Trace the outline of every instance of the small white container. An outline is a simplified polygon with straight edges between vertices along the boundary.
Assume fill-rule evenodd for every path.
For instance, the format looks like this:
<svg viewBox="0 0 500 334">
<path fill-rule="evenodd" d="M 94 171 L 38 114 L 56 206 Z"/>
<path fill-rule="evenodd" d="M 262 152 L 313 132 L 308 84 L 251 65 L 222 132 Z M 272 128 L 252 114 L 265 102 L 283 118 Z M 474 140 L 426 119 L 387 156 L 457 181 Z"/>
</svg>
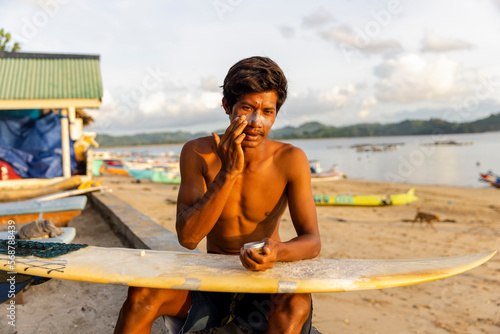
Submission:
<svg viewBox="0 0 500 334">
<path fill-rule="evenodd" d="M 246 243 L 244 244 L 244 248 L 245 250 L 249 249 L 253 249 L 259 254 L 265 254 L 264 250 L 265 242 L 259 241 L 255 242 Z"/>
</svg>

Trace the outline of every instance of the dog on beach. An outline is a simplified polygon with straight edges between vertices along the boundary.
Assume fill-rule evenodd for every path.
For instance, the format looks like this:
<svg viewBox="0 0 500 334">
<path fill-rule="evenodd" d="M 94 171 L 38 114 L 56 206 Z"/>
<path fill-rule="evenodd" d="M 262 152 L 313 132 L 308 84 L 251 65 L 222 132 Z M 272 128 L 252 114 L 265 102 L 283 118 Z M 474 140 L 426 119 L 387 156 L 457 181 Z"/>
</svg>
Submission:
<svg viewBox="0 0 500 334">
<path fill-rule="evenodd" d="M 421 206 L 417 206 L 417 212 L 412 222 L 412 227 L 415 222 L 419 221 L 420 225 L 421 225 L 426 222 L 425 229 L 429 226 L 435 231 L 437 231 L 437 230 L 434 225 L 435 220 L 436 221 L 440 221 L 440 217 L 436 215 L 431 213 L 420 211 Z"/>
</svg>

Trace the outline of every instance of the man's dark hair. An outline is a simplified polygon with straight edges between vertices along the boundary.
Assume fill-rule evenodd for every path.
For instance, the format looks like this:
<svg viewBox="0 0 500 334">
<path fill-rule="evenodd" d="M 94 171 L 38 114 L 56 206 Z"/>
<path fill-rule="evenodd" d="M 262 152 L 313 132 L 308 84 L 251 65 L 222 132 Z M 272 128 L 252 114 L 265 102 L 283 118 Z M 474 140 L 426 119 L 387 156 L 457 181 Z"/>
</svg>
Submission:
<svg viewBox="0 0 500 334">
<path fill-rule="evenodd" d="M 223 89 L 223 95 L 227 101 L 231 109 L 241 95 L 254 92 L 260 93 L 264 92 L 273 91 L 277 92 L 277 103 L 276 107 L 278 112 L 286 99 L 287 95 L 287 80 L 281 68 L 273 61 L 267 57 L 254 56 L 239 61 L 230 68 L 224 80 Z"/>
</svg>

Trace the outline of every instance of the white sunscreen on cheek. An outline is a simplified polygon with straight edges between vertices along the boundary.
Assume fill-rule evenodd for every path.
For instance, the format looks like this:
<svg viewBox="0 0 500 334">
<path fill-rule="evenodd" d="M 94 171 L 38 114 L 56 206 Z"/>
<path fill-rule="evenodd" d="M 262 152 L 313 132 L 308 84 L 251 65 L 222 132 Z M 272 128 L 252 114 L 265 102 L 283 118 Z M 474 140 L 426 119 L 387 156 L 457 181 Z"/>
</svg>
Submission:
<svg viewBox="0 0 500 334">
<path fill-rule="evenodd" d="M 248 115 L 246 115 L 246 120 L 250 123 L 254 123 L 259 121 L 260 116 L 255 112 L 252 113 Z"/>
<path fill-rule="evenodd" d="M 254 112 L 246 116 L 246 120 L 247 120 L 249 124 L 254 123 L 258 124 L 265 125 L 269 126 L 271 122 L 270 120 L 265 118 L 261 113 Z"/>
</svg>

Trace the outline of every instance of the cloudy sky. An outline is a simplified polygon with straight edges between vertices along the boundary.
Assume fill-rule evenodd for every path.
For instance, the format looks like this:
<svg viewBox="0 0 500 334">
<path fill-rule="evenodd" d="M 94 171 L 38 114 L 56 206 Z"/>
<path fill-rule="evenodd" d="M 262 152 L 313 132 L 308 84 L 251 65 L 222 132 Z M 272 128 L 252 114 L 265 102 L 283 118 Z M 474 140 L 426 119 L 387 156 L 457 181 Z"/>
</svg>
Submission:
<svg viewBox="0 0 500 334">
<path fill-rule="evenodd" d="M 428 119 L 432 117 L 461 122 L 481 118 L 500 110 L 500 51 L 498 39 L 500 32 L 500 0 L 336 0 L 287 1 L 283 0 L 145 0 L 141 1 L 123 0 L 0 0 L 0 26 L 12 33 L 25 52 L 100 54 L 104 89 L 103 105 L 99 110 L 91 111 L 97 122 L 89 129 L 101 133 L 118 134 L 160 131 L 212 131 L 223 128 L 229 123 L 221 107 L 221 85 L 229 67 L 242 58 L 254 55 L 269 56 L 282 67 L 289 81 L 289 98 L 281 110 L 275 127 L 297 126 L 310 120 L 340 126 L 364 122 L 390 123 L 408 119 Z"/>
</svg>

